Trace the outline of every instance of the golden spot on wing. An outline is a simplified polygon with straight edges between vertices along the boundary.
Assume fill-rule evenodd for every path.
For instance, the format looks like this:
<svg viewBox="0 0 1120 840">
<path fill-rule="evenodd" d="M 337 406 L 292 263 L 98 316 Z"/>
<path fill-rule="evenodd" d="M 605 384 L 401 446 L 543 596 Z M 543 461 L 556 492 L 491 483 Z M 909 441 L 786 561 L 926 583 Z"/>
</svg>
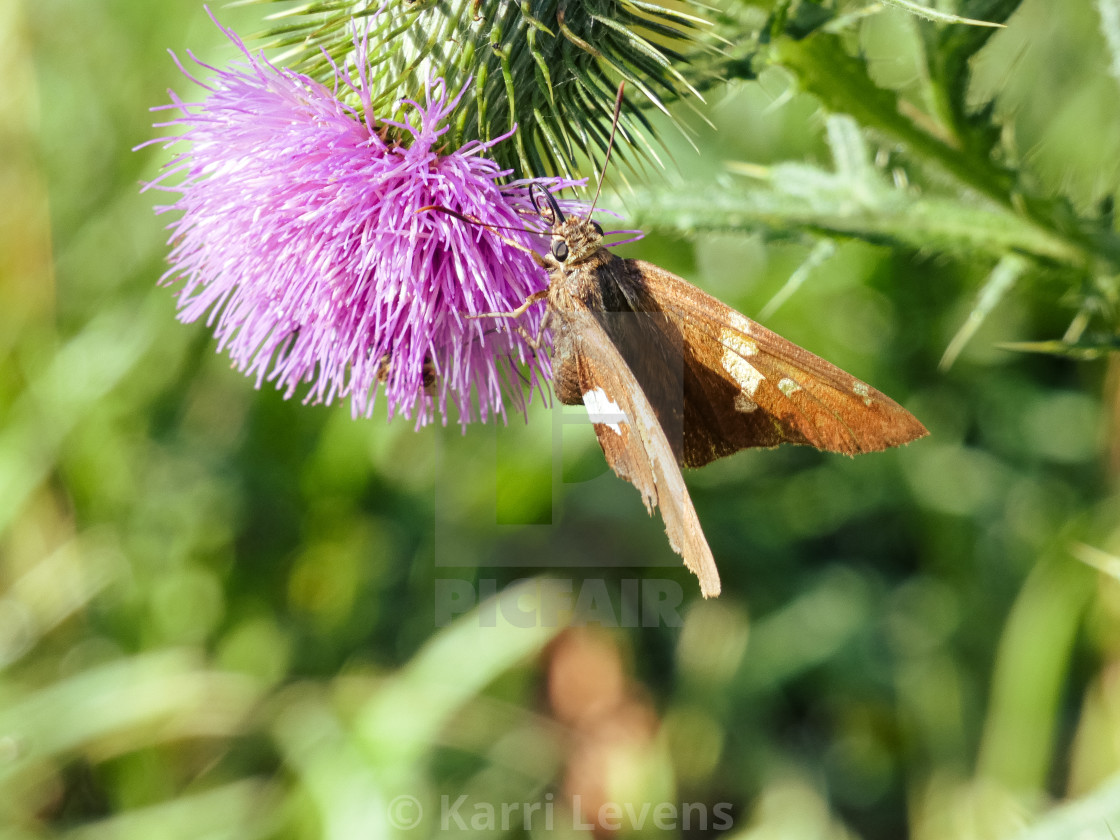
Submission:
<svg viewBox="0 0 1120 840">
<path fill-rule="evenodd" d="M 748 397 L 753 397 L 760 384 L 765 378 L 760 372 L 742 358 L 740 354 L 726 347 L 721 360 L 724 369 L 734 380 Z"/>
<path fill-rule="evenodd" d="M 778 388 L 786 397 L 790 397 L 796 392 L 801 390 L 801 386 L 791 378 L 785 377 L 780 380 L 778 384 Z"/>
</svg>

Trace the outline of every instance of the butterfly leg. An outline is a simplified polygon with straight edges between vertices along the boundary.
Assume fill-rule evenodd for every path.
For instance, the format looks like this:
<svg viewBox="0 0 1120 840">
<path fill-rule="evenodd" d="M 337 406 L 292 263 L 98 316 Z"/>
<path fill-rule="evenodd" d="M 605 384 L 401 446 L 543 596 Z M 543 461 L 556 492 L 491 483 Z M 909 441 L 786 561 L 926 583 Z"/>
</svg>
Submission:
<svg viewBox="0 0 1120 840">
<path fill-rule="evenodd" d="M 549 290 L 545 289 L 534 293 L 527 298 L 522 304 L 512 311 L 483 313 L 466 315 L 465 317 L 469 319 L 496 318 L 505 318 L 514 319 L 519 318 L 527 311 L 529 307 L 538 302 L 547 298 Z"/>
<path fill-rule="evenodd" d="M 465 315 L 467 319 L 499 318 L 508 319 L 518 319 L 527 311 L 529 307 L 547 298 L 549 290 L 545 289 L 530 295 L 522 304 L 512 311 L 473 314 Z M 542 318 L 542 328 L 536 337 L 530 335 L 524 327 L 515 323 L 514 328 L 530 346 L 535 351 L 540 351 L 540 339 L 543 332 L 544 321 L 547 317 L 547 312 L 544 320 Z"/>
</svg>

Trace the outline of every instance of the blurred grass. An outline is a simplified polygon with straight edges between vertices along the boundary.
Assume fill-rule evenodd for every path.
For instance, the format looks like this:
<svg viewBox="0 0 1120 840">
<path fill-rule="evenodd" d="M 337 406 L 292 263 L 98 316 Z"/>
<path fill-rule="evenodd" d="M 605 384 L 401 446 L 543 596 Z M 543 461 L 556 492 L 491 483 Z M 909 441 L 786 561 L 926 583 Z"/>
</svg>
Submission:
<svg viewBox="0 0 1120 840">
<path fill-rule="evenodd" d="M 1076 558 L 1120 553 L 1114 471 L 1116 391 L 1105 379 L 1111 364 L 1010 353 L 995 345 L 1061 335 L 1077 308 L 1059 301 L 1063 279 L 1041 272 L 1024 276 L 987 316 L 946 373 L 937 364 L 970 313 L 998 253 L 967 259 L 843 239 L 821 262 L 806 238 L 661 230 L 628 251 L 658 262 L 748 313 L 759 313 L 808 259 L 807 275 L 766 324 L 899 398 L 931 428 L 931 438 L 907 449 L 850 461 L 800 449 L 743 454 L 687 476 L 726 585 L 719 602 L 705 602 L 633 492 L 608 474 L 586 428 L 564 427 L 561 455 L 553 415 L 538 405 L 526 427 L 450 430 L 350 421 L 346 408 L 301 407 L 232 373 L 201 328 L 176 324 L 171 293 L 153 285 L 163 270 L 164 232 L 137 184 L 157 171 L 159 152 L 128 150 L 152 135 L 147 108 L 188 87 L 164 51 L 169 47 L 221 63 L 232 55 L 195 1 L 51 0 L 0 5 L 0 184 L 0 647 L 0 837 L 392 837 L 388 808 L 396 795 L 415 796 L 428 816 L 409 837 L 439 834 L 440 796 L 469 792 L 473 802 L 558 802 L 573 789 L 580 739 L 615 744 L 589 723 L 559 720 L 551 671 L 560 627 L 514 628 L 499 607 L 437 623 L 437 580 L 492 581 L 497 589 L 529 574 L 571 581 L 668 578 L 684 587 L 684 626 L 607 630 L 587 702 L 609 695 L 632 733 L 609 749 L 604 787 L 636 800 L 733 804 L 735 837 L 1109 838 L 1120 768 L 1120 581 Z M 1096 3 L 1027 2 L 976 61 L 972 97 L 990 95 L 1039 189 L 1087 208 L 1116 193 L 1117 92 Z M 727 179 L 724 161 L 834 167 L 820 105 L 775 67 L 755 81 L 708 93 L 717 131 L 671 149 L 680 173 L 654 174 L 704 204 L 708 188 Z M 893 11 L 867 17 L 858 34 L 881 82 L 899 90 L 920 86 L 903 34 L 922 24 Z M 258 10 L 224 9 L 220 19 L 249 33 L 259 28 Z M 619 189 L 620 208 L 650 211 Z M 759 185 L 737 178 L 746 202 Z"/>
</svg>

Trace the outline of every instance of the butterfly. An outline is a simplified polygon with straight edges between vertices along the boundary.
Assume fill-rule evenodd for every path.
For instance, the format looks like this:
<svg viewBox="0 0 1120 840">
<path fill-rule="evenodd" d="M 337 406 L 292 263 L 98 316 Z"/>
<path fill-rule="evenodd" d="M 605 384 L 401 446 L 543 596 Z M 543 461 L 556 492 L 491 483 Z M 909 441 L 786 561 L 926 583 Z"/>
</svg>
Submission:
<svg viewBox="0 0 1120 840">
<path fill-rule="evenodd" d="M 719 573 L 681 473 L 681 467 L 699 467 L 743 449 L 793 443 L 850 455 L 887 449 L 924 437 L 929 432 L 917 418 L 878 390 L 755 322 L 681 278 L 649 262 L 617 257 L 604 247 L 602 226 L 588 217 L 565 216 L 554 197 L 538 183 L 530 187 L 534 207 L 551 231 L 550 252 L 535 257 L 549 274 L 549 285 L 511 313 L 487 313 L 476 317 L 518 317 L 542 299 L 548 305 L 537 337 L 528 337 L 536 347 L 546 329 L 551 335 L 554 392 L 563 405 L 585 405 L 609 467 L 639 490 L 648 512 L 660 508 L 670 544 L 698 579 L 703 597 L 717 596 L 721 589 Z"/>
<path fill-rule="evenodd" d="M 549 284 L 511 312 L 472 314 L 470 318 L 519 318 L 533 305 L 545 300 L 547 308 L 535 337 L 515 326 L 533 348 L 540 350 L 546 329 L 551 333 L 553 389 L 561 404 L 585 406 L 609 467 L 639 490 L 648 513 L 660 509 L 670 544 L 697 577 L 704 598 L 720 595 L 719 573 L 682 476 L 681 467 L 699 467 L 744 449 L 791 443 L 849 455 L 879 451 L 923 438 L 929 432 L 917 418 L 878 390 L 748 318 L 683 279 L 649 262 L 616 257 L 603 246 L 604 229 L 590 218 L 603 186 L 601 177 L 587 217 L 565 216 L 553 195 L 538 182 L 529 186 L 533 207 L 552 233 L 548 254 L 530 254 L 548 272 Z M 623 101 L 624 84 L 619 85 L 603 170 L 610 157 Z M 480 222 L 442 208 L 430 206 L 470 223 Z"/>
</svg>

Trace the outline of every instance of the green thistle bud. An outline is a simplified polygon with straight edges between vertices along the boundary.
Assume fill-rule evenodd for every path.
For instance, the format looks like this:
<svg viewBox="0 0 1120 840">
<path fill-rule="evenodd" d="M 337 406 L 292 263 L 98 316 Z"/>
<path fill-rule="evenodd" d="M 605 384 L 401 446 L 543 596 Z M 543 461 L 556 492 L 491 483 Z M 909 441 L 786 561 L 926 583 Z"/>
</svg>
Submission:
<svg viewBox="0 0 1120 840">
<path fill-rule="evenodd" d="M 551 173 L 572 174 L 576 156 L 606 149 L 617 84 L 625 79 L 629 96 L 622 109 L 617 145 L 651 157 L 651 125 L 636 105 L 652 106 L 666 112 L 666 102 L 695 93 L 682 72 L 686 54 L 704 50 L 697 38 L 702 21 L 692 16 L 639 0 L 394 0 L 379 4 L 365 0 L 315 0 L 276 18 L 277 24 L 266 33 L 269 47 L 287 47 L 282 62 L 327 84 L 335 75 L 332 67 L 353 60 L 351 19 L 368 19 L 374 108 L 379 114 L 400 116 L 400 99 L 422 99 L 427 81 L 442 76 L 453 93 L 469 83 L 459 116 L 445 140 L 452 148 L 471 140 L 489 141 L 518 127 L 514 142 L 498 148 L 499 163 L 529 177 Z"/>
</svg>

